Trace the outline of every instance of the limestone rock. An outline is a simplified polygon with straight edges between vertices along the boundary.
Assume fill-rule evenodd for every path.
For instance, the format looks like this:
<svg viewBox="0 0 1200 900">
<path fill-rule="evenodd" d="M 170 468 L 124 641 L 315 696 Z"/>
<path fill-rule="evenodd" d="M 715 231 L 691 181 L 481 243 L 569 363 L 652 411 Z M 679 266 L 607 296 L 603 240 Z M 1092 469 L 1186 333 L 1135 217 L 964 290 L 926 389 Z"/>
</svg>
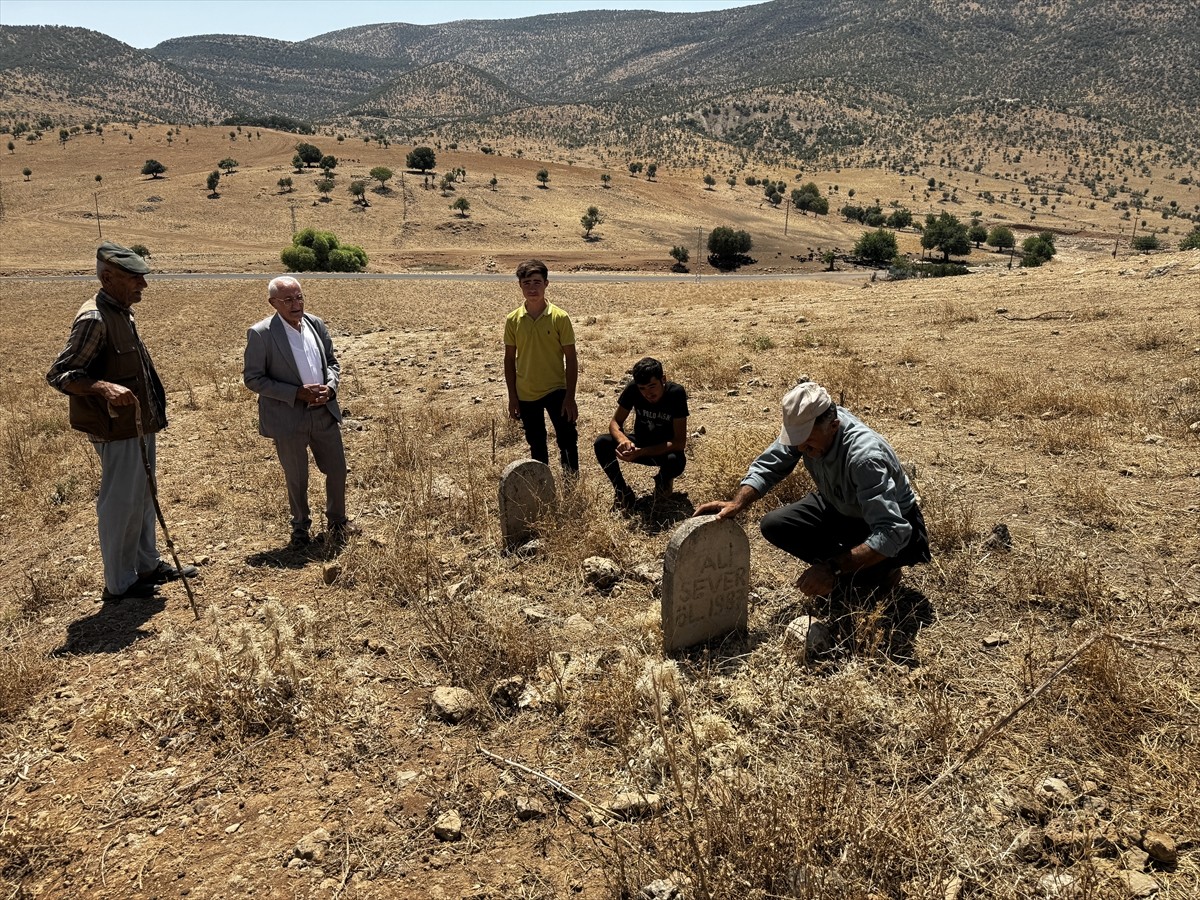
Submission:
<svg viewBox="0 0 1200 900">
<path fill-rule="evenodd" d="M 827 624 L 810 616 L 800 616 L 790 622 L 785 631 L 785 646 L 797 653 L 801 662 L 810 665 L 820 661 L 831 653 L 834 647 L 833 635 Z"/>
<path fill-rule="evenodd" d="M 341 564 L 336 562 L 331 562 L 323 565 L 321 571 L 323 583 L 327 585 L 332 585 L 337 581 L 341 574 L 342 570 Z"/>
<path fill-rule="evenodd" d="M 1122 871 L 1117 873 L 1117 877 L 1124 885 L 1130 897 L 1136 898 L 1150 897 L 1162 888 L 1153 877 L 1140 872 Z"/>
<path fill-rule="evenodd" d="M 292 853 L 292 859 L 319 863 L 324 860 L 332 837 L 325 828 L 319 827 L 300 839 L 294 847 Z"/>
<path fill-rule="evenodd" d="M 1172 837 L 1160 831 L 1147 830 L 1142 836 L 1141 847 L 1156 863 L 1166 866 L 1175 866 L 1178 862 L 1178 851 L 1176 843 Z"/>
<path fill-rule="evenodd" d="M 441 814 L 434 823 L 434 834 L 438 840 L 450 842 L 460 840 L 462 836 L 462 823 L 460 814 L 455 808 Z"/>
<path fill-rule="evenodd" d="M 645 900 L 678 900 L 681 896 L 679 889 L 674 883 L 665 879 L 658 879 L 640 887 L 639 896 Z"/>
<path fill-rule="evenodd" d="M 611 589 L 622 577 L 622 571 L 613 560 L 603 557 L 593 556 L 583 560 L 583 572 L 586 581 L 598 590 L 605 591 Z"/>
<path fill-rule="evenodd" d="M 1045 896 L 1049 898 L 1068 898 L 1074 895 L 1076 890 L 1075 886 L 1077 881 L 1076 877 L 1065 872 L 1058 872 L 1045 875 L 1038 880 L 1038 884 Z"/>
<path fill-rule="evenodd" d="M 596 630 L 595 625 L 580 613 L 576 613 L 566 619 L 564 623 L 564 628 L 570 633 L 580 637 L 588 637 L 594 634 Z"/>
<path fill-rule="evenodd" d="M 663 799 L 659 794 L 630 791 L 617 794 L 609 805 L 609 809 L 616 817 L 627 820 L 632 820 L 649 816 L 659 812 L 663 806 Z"/>
<path fill-rule="evenodd" d="M 1076 794 L 1065 782 L 1058 778 L 1050 777 L 1040 782 L 1035 791 L 1036 796 L 1052 806 L 1059 806 L 1071 804 L 1076 800 Z"/>
<path fill-rule="evenodd" d="M 545 817 L 547 813 L 544 805 L 539 799 L 520 796 L 516 800 L 516 815 L 519 820 L 524 821 L 528 821 Z"/>
<path fill-rule="evenodd" d="M 441 686 L 434 689 L 431 699 L 434 712 L 440 719 L 455 724 L 460 722 L 472 716 L 478 709 L 478 702 L 471 692 L 463 688 L 445 686 Z"/>
</svg>

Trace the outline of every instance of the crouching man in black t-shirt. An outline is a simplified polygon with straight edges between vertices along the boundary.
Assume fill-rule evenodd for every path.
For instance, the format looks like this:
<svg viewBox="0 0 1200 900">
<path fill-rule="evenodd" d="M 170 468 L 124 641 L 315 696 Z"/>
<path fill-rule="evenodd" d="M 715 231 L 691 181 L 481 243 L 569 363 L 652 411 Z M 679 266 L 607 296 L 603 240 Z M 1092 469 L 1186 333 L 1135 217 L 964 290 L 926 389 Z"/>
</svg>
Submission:
<svg viewBox="0 0 1200 900">
<path fill-rule="evenodd" d="M 597 459 L 615 489 L 615 508 L 632 510 L 637 496 L 626 482 L 620 469 L 619 461 L 659 467 L 655 478 L 655 501 L 671 497 L 674 479 L 683 473 L 686 463 L 684 453 L 687 437 L 687 419 L 689 415 L 686 390 L 676 383 L 664 381 L 662 364 L 648 356 L 635 363 L 631 370 L 633 379 L 621 393 L 607 433 L 598 437 L 594 445 Z M 632 438 L 624 430 L 624 425 L 631 410 L 636 412 Z"/>
</svg>

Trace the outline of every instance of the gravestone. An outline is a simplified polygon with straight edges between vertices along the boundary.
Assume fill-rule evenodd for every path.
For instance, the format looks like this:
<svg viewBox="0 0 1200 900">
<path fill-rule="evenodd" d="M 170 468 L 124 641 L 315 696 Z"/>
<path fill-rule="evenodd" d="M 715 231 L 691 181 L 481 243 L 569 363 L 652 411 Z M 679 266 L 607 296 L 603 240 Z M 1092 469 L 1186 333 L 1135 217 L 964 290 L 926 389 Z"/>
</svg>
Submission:
<svg viewBox="0 0 1200 900">
<path fill-rule="evenodd" d="M 516 461 L 508 465 L 501 474 L 499 496 L 500 519 L 503 543 L 507 549 L 514 549 L 534 538 L 534 525 L 547 509 L 554 507 L 556 496 L 553 474 L 548 465 L 531 459 Z"/>
<path fill-rule="evenodd" d="M 697 644 L 736 630 L 744 630 L 747 624 L 749 584 L 749 541 L 742 528 L 733 520 L 705 516 L 689 519 L 675 531 L 666 549 L 662 586 L 662 626 L 665 652 Z"/>
</svg>

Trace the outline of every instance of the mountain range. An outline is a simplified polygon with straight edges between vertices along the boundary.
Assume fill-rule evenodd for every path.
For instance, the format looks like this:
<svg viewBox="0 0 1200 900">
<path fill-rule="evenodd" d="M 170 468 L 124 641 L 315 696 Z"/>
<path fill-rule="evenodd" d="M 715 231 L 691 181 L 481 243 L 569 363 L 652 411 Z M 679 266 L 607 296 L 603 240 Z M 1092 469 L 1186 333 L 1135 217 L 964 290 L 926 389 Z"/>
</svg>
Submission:
<svg viewBox="0 0 1200 900">
<path fill-rule="evenodd" d="M 705 13 L 597 11 L 422 26 L 394 23 L 339 29 L 298 43 L 230 34 L 175 38 L 143 51 L 86 29 L 44 26 L 0 26 L 0 121 L 132 119 L 188 122 L 285 116 L 304 121 L 354 126 L 403 141 L 435 133 L 452 140 L 511 135 L 569 146 L 596 143 L 654 152 L 661 146 L 729 149 L 766 158 L 803 160 L 840 153 L 890 153 L 935 134 L 982 133 L 990 140 L 1037 139 L 1026 132 L 1059 129 L 1055 143 L 1109 141 L 1111 148 L 1145 143 L 1183 166 L 1193 165 L 1200 145 L 1200 18 L 1194 4 L 1100 0 L 967 4 L 942 0 L 774 0 L 756 5 Z"/>
</svg>

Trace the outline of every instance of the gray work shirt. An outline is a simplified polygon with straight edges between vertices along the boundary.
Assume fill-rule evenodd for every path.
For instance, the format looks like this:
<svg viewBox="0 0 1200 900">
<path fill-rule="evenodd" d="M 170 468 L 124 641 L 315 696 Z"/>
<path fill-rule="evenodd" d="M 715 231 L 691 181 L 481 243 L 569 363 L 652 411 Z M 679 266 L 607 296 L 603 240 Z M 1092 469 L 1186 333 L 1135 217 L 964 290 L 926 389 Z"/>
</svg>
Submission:
<svg viewBox="0 0 1200 900">
<path fill-rule="evenodd" d="M 865 520 L 872 530 L 865 543 L 885 557 L 894 558 L 908 543 L 913 529 L 904 516 L 916 504 L 916 497 L 894 451 L 882 437 L 844 409 L 838 408 L 837 414 L 840 425 L 830 449 L 820 458 L 810 459 L 795 448 L 776 441 L 755 460 L 741 483 L 764 495 L 793 471 L 802 460 L 824 499 L 842 515 Z"/>
</svg>

